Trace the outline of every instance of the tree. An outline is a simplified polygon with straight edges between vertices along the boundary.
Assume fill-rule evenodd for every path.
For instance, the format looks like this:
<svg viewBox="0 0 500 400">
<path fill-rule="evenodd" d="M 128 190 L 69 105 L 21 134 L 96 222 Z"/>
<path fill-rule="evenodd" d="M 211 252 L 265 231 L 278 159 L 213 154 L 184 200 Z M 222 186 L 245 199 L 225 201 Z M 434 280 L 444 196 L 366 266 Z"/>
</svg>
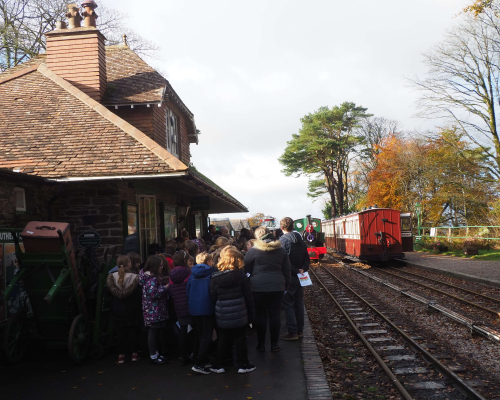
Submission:
<svg viewBox="0 0 500 400">
<path fill-rule="evenodd" d="M 476 17 L 467 16 L 461 24 L 447 34 L 446 39 L 433 50 L 425 55 L 425 62 L 429 68 L 428 76 L 424 79 L 418 79 L 411 81 L 421 91 L 420 102 L 422 116 L 446 119 L 459 128 L 469 140 L 482 150 L 488 157 L 489 161 L 485 166 L 496 180 L 500 178 L 500 142 L 498 128 L 498 114 L 500 66 L 500 29 L 494 9 L 487 9 Z"/>
<path fill-rule="evenodd" d="M 262 225 L 262 221 L 265 215 L 263 214 L 265 213 L 256 213 L 256 214 L 249 218 L 248 217 L 248 221 L 251 227 L 257 227 L 261 225 Z"/>
<path fill-rule="evenodd" d="M 489 9 L 493 8 L 496 2 L 493 0 L 475 0 L 472 4 L 464 8 L 463 12 L 474 14 L 472 15 L 477 16 L 482 13 Z"/>
<path fill-rule="evenodd" d="M 344 102 L 339 106 L 319 108 L 316 112 L 305 116 L 301 119 L 302 127 L 298 134 L 293 134 L 279 160 L 284 167 L 282 171 L 286 176 L 298 176 L 305 175 L 310 177 L 309 188 L 309 196 L 316 198 L 326 193 L 330 196 L 334 216 L 345 212 L 348 208 L 348 179 L 351 157 L 356 147 L 362 142 L 362 137 L 356 134 L 361 122 L 372 115 L 366 113 L 367 109 L 350 102 Z"/>
<path fill-rule="evenodd" d="M 367 196 L 369 204 L 375 204 L 379 206 L 411 211 L 416 203 L 423 205 L 425 212 L 425 224 L 441 225 L 446 224 L 455 226 L 480 223 L 485 222 L 489 204 L 498 197 L 498 185 L 492 185 L 484 175 L 487 170 L 482 166 L 486 161 L 486 156 L 481 149 L 472 147 L 470 143 L 464 139 L 464 134 L 458 128 L 449 128 L 439 132 L 432 139 L 421 137 L 411 138 L 393 134 L 381 143 L 377 156 L 378 168 L 371 173 L 371 183 Z M 458 153 L 455 148 L 461 149 Z"/>
<path fill-rule="evenodd" d="M 45 51 L 46 47 L 45 33 L 53 30 L 56 26 L 57 21 L 64 20 L 67 9 L 67 2 L 63 0 L 0 0 L 0 72 L 13 67 Z M 123 42 L 123 34 L 127 35 L 127 42 L 132 49 L 141 55 L 154 56 L 159 49 L 156 45 L 142 38 L 127 27 L 125 22 L 126 16 L 118 11 L 99 4 L 97 25 L 99 29 L 107 39 L 109 45 Z"/>
</svg>

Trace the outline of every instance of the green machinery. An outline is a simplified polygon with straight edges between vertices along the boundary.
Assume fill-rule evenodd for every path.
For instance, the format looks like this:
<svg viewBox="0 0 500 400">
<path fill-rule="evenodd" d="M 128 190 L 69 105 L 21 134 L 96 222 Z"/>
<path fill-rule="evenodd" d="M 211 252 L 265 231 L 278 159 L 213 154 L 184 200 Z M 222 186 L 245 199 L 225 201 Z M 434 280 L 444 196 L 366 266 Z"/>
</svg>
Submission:
<svg viewBox="0 0 500 400">
<path fill-rule="evenodd" d="M 18 272 L 9 283 L 3 294 L 3 300 L 5 305 L 17 284 L 22 281 L 28 296 L 32 314 L 28 313 L 27 307 L 12 315 L 4 322 L 2 339 L 3 349 L 8 360 L 13 363 L 18 362 L 22 357 L 29 341 L 39 341 L 51 348 L 67 348 L 71 359 L 76 363 L 81 363 L 89 353 L 92 358 L 101 358 L 106 348 L 114 346 L 113 326 L 110 307 L 110 295 L 106 287 L 109 265 L 115 265 L 114 254 L 107 263 L 107 249 L 100 270 L 91 283 L 89 278 L 91 274 L 89 263 L 83 263 L 77 268 L 71 241 L 58 229 L 60 251 L 56 252 L 22 252 L 17 235 L 13 232 L 16 254 L 19 267 Z"/>
</svg>

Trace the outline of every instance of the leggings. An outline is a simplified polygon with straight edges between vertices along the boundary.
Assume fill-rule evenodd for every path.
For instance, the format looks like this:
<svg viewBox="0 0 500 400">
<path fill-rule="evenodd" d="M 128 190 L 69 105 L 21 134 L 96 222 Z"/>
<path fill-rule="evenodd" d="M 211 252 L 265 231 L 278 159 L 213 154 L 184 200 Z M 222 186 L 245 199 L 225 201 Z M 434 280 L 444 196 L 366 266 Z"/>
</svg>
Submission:
<svg viewBox="0 0 500 400">
<path fill-rule="evenodd" d="M 148 344 L 150 355 L 153 356 L 157 354 L 156 338 L 157 334 L 160 330 L 160 328 L 155 328 L 149 327 L 148 332 Z"/>
<path fill-rule="evenodd" d="M 280 313 L 282 300 L 284 292 L 282 291 L 277 291 L 273 292 L 253 292 L 253 296 L 255 304 L 256 314 L 256 320 L 255 322 L 258 340 L 258 344 L 260 345 L 265 343 L 265 339 L 267 328 L 267 322 L 269 317 L 269 326 L 270 330 L 271 344 L 278 344 L 281 324 Z"/>
</svg>

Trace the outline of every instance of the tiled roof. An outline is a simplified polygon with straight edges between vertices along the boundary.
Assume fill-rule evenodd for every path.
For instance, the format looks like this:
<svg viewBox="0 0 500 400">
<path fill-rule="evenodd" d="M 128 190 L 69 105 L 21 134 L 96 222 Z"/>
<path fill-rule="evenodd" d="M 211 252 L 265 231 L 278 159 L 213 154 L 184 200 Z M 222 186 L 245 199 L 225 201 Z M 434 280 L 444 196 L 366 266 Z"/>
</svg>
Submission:
<svg viewBox="0 0 500 400">
<path fill-rule="evenodd" d="M 134 175 L 168 173 L 188 170 L 186 166 L 151 139 L 79 90 L 41 64 L 37 69 L 21 75 L 24 71 L 19 71 L 0 77 L 0 155 L 0 167 L 49 178 L 64 177 Z M 32 65 L 26 72 L 37 66 Z"/>
<path fill-rule="evenodd" d="M 234 228 L 234 230 L 238 232 L 241 231 L 242 227 L 241 220 L 237 219 L 231 219 L 230 221 Z"/>
<path fill-rule="evenodd" d="M 251 227 L 247 219 L 243 219 L 241 220 L 242 228 L 251 229 Z"/>
<path fill-rule="evenodd" d="M 103 104 L 108 106 L 117 105 L 156 103 L 161 103 L 164 99 L 165 94 L 184 111 L 189 118 L 193 119 L 193 114 L 182 101 L 170 84 L 164 77 L 145 62 L 133 51 L 127 45 L 117 45 L 113 46 L 106 46 L 106 63 L 107 85 L 106 94 L 102 101 Z M 0 79 L 32 65 L 37 65 L 41 63 L 46 64 L 46 54 L 40 54 L 27 61 L 0 74 Z"/>
<path fill-rule="evenodd" d="M 101 102 L 106 105 L 119 105 L 161 102 L 164 94 L 170 97 L 191 119 L 193 115 L 185 105 L 173 89 L 170 84 L 164 77 L 145 62 L 133 51 L 126 45 L 116 45 L 114 46 L 106 46 L 106 71 L 108 84 L 105 97 Z"/>
<path fill-rule="evenodd" d="M 211 219 L 210 222 L 211 224 L 217 226 L 215 227 L 220 227 L 224 226 L 228 227 L 229 230 L 235 230 L 232 225 L 230 220 L 228 219 Z"/>
</svg>

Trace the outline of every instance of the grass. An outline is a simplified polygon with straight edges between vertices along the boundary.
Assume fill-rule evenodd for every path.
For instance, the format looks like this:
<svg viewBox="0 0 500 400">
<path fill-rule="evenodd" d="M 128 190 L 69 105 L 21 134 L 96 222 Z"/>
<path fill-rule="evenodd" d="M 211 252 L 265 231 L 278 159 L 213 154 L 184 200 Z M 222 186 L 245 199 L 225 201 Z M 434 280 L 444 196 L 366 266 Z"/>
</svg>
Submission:
<svg viewBox="0 0 500 400">
<path fill-rule="evenodd" d="M 464 258 L 468 258 L 476 260 L 493 261 L 500 261 L 500 249 L 480 250 L 478 251 L 479 255 L 468 256 L 464 254 L 462 249 L 456 249 L 458 250 L 451 249 L 446 252 L 439 252 L 434 250 L 428 249 L 423 249 L 414 251 L 421 252 L 426 252 L 432 254 L 436 254 Z"/>
</svg>

